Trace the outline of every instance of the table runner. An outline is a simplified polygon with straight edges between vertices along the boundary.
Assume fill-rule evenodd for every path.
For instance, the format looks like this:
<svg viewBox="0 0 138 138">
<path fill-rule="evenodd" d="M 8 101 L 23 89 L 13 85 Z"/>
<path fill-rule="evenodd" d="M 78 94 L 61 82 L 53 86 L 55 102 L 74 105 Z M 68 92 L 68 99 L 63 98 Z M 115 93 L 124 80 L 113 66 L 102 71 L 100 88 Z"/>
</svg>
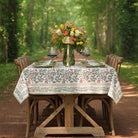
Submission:
<svg viewBox="0 0 138 138">
<path fill-rule="evenodd" d="M 107 94 L 113 99 L 115 103 L 119 103 L 118 102 L 122 96 L 122 93 L 120 85 L 117 74 L 114 68 L 110 67 L 106 65 L 106 67 L 87 68 L 83 66 L 82 67 L 80 62 L 76 62 L 74 66 L 68 67 L 63 66 L 62 62 L 57 62 L 55 67 L 53 68 L 35 68 L 34 69 L 33 64 L 24 69 L 19 79 L 15 89 L 14 91 L 14 95 L 20 104 L 21 103 L 30 95 L 28 94 L 43 95 L 47 95 L 68 94 Z"/>
</svg>

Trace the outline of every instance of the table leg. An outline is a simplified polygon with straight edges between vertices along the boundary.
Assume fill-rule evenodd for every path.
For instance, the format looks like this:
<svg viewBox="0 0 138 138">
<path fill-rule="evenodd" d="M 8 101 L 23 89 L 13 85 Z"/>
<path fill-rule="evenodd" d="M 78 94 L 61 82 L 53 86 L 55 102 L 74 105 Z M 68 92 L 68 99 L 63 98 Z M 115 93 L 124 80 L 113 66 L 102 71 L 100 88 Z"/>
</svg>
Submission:
<svg viewBox="0 0 138 138">
<path fill-rule="evenodd" d="M 64 100 L 63 98 L 64 102 L 65 108 L 64 106 L 65 110 L 65 127 L 74 127 L 74 102 L 75 100 L 73 95 L 65 95 Z"/>
</svg>

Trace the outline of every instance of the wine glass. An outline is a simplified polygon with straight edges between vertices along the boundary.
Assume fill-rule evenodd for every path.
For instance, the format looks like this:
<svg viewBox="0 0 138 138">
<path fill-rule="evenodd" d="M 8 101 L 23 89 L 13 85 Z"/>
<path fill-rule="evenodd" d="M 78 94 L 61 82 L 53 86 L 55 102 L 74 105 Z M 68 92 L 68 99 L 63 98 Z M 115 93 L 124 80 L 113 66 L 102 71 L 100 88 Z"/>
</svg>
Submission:
<svg viewBox="0 0 138 138">
<path fill-rule="evenodd" d="M 52 46 L 51 46 L 49 50 L 49 52 L 48 56 L 52 58 L 50 59 L 52 59 L 57 56 L 57 52 L 55 48 Z"/>
<path fill-rule="evenodd" d="M 86 57 L 86 61 L 87 61 L 87 57 L 91 56 L 90 55 L 90 52 L 89 47 L 85 47 L 82 53 L 82 56 Z"/>
</svg>

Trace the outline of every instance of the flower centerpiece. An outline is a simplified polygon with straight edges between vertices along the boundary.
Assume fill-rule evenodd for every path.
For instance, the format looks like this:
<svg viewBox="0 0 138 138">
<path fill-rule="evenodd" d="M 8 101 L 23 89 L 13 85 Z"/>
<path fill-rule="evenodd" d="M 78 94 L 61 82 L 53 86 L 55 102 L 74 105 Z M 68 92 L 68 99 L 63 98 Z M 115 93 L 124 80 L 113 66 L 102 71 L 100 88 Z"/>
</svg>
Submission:
<svg viewBox="0 0 138 138">
<path fill-rule="evenodd" d="M 76 28 L 73 23 L 67 22 L 66 24 L 62 25 L 62 24 L 58 27 L 59 26 L 55 25 L 55 29 L 51 28 L 49 28 L 52 34 L 52 42 L 54 45 L 56 49 L 60 50 L 61 53 L 63 48 L 64 48 L 64 52 L 63 63 L 64 63 L 66 57 L 67 51 L 67 45 L 65 43 L 66 38 L 69 37 L 72 41 L 72 43 L 70 43 L 70 51 L 69 49 L 70 58 L 74 58 L 74 49 L 79 52 L 84 49 L 84 48 L 86 44 L 86 40 L 85 36 L 84 27 L 80 27 L 78 30 L 77 26 Z M 71 60 L 69 60 L 75 63 L 71 63 L 72 64 L 76 63 L 74 62 L 76 61 L 72 61 L 75 59 Z"/>
</svg>

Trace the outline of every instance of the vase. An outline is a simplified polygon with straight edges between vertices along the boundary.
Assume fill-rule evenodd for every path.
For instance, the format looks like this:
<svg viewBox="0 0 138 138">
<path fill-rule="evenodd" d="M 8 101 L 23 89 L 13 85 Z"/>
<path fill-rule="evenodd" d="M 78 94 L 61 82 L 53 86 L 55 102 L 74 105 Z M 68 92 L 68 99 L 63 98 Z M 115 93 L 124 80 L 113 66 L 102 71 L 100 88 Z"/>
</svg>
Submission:
<svg viewBox="0 0 138 138">
<path fill-rule="evenodd" d="M 65 67 L 70 67 L 70 66 L 75 64 L 74 54 L 74 50 L 72 46 L 73 45 L 67 45 L 67 47 L 66 45 L 64 49 L 63 60 L 63 65 L 67 66 Z"/>
</svg>

